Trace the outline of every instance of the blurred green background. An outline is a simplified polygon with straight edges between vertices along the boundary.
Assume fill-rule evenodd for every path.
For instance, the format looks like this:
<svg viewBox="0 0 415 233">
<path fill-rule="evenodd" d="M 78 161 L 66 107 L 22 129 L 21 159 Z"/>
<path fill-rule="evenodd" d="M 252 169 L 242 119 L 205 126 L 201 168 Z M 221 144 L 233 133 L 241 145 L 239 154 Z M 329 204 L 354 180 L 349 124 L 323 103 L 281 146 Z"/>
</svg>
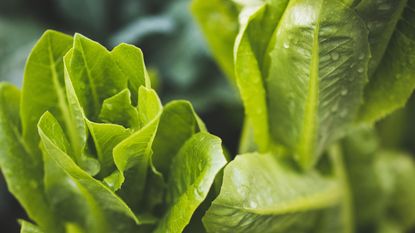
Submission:
<svg viewBox="0 0 415 233">
<path fill-rule="evenodd" d="M 79 32 L 105 45 L 109 49 L 122 42 L 134 44 L 141 48 L 144 52 L 146 63 L 153 77 L 157 77 L 154 83 L 164 103 L 172 99 L 186 99 L 191 101 L 211 132 L 222 138 L 225 146 L 232 155 L 236 154 L 242 122 L 243 112 L 237 93 L 213 60 L 199 29 L 190 13 L 188 0 L 31 0 L 0 0 L 0 81 L 7 81 L 21 86 L 26 58 L 35 42 L 46 29 L 54 29 L 71 34 Z M 382 147 L 407 151 L 415 155 L 415 97 L 411 98 L 407 107 L 389 117 L 377 125 L 377 129 Z M 16 219 L 26 217 L 14 198 L 8 194 L 4 181 L 0 178 L 0 232 L 17 233 L 19 229 Z"/>
<path fill-rule="evenodd" d="M 202 35 L 190 13 L 190 0 L 184 0 L 35 0 L 0 0 L 0 81 L 7 81 L 21 86 L 25 61 L 32 47 L 36 41 L 46 29 L 54 29 L 70 34 L 78 32 L 105 45 L 109 49 L 122 42 L 134 44 L 142 49 L 145 56 L 146 64 L 152 75 L 157 77 L 155 85 L 164 103 L 172 99 L 186 99 L 191 101 L 211 132 L 221 137 L 230 153 L 235 154 L 237 149 L 243 113 L 237 94 L 212 59 Z M 0 179 L 0 232 L 6 232 L 11 233 L 18 232 L 19 227 L 16 219 L 25 217 L 24 213 L 14 199 L 7 192 L 4 180 Z"/>
</svg>

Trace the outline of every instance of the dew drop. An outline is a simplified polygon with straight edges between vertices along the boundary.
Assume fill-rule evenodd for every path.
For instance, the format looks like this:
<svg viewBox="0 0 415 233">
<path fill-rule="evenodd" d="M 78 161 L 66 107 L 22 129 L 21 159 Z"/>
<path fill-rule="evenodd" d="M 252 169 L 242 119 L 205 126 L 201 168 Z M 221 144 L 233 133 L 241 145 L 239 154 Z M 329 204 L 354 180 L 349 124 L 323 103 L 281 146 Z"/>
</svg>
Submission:
<svg viewBox="0 0 415 233">
<path fill-rule="evenodd" d="M 332 60 L 336 61 L 337 60 L 338 60 L 340 56 L 337 52 L 333 52 L 331 55 Z"/>
<path fill-rule="evenodd" d="M 283 45 L 284 48 L 288 49 L 290 46 L 288 42 L 285 42 Z"/>
<path fill-rule="evenodd" d="M 357 72 L 362 73 L 363 73 L 364 69 L 361 67 L 359 68 L 358 68 Z"/>
<path fill-rule="evenodd" d="M 347 89 L 343 89 L 340 94 L 343 96 L 346 96 L 348 92 L 348 90 Z"/>
<path fill-rule="evenodd" d="M 259 205 L 254 201 L 250 201 L 250 203 L 249 204 L 251 208 L 255 208 Z"/>
<path fill-rule="evenodd" d="M 360 54 L 358 58 L 359 60 L 363 60 L 365 57 L 366 56 L 362 53 L 363 54 Z"/>
</svg>

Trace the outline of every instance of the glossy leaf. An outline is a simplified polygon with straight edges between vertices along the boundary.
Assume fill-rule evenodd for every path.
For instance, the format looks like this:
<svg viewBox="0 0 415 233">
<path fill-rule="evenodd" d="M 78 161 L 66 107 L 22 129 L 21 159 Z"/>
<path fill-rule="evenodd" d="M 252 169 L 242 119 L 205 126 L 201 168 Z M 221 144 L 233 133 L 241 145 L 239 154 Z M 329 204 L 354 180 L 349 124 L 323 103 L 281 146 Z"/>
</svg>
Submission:
<svg viewBox="0 0 415 233">
<path fill-rule="evenodd" d="M 139 93 L 139 110 L 141 121 L 146 125 L 127 138 L 120 142 L 113 150 L 114 161 L 117 169 L 112 175 L 106 178 L 106 183 L 115 190 L 119 190 L 119 195 L 124 198 L 131 208 L 136 211 L 139 211 L 139 205 L 142 200 L 148 172 L 151 160 L 151 148 L 157 129 L 162 111 L 162 107 L 157 95 L 153 90 L 141 87 Z"/>
<path fill-rule="evenodd" d="M 67 141 L 59 124 L 53 116 L 47 112 L 42 117 L 39 122 L 39 132 L 45 153 L 44 154 L 46 161 L 55 162 L 50 164 L 54 166 L 52 171 L 59 172 L 65 174 L 68 180 L 73 186 L 68 186 L 77 192 L 77 198 L 82 198 L 85 204 L 79 203 L 85 208 L 90 209 L 93 213 L 94 223 L 96 228 L 92 228 L 86 227 L 86 232 L 100 232 L 104 231 L 113 232 L 124 232 L 130 230 L 137 229 L 138 219 L 126 204 L 108 188 L 99 181 L 95 179 L 76 165 L 72 159 L 66 153 Z M 58 179 L 66 177 L 55 176 L 50 178 Z M 118 224 L 108 224 L 114 221 Z M 71 194 L 68 198 L 75 198 Z M 87 216 L 83 215 L 82 220 Z M 80 214 L 85 214 L 82 210 Z M 103 227 L 98 225 L 103 223 Z"/>
<path fill-rule="evenodd" d="M 111 54 L 117 64 L 124 75 L 128 77 L 128 86 L 131 92 L 132 98 L 133 103 L 137 103 L 138 99 L 138 91 L 140 86 L 144 86 L 150 88 L 150 82 L 145 65 L 143 56 L 142 51 L 138 48 L 132 45 L 124 44 L 120 44 L 114 48 L 111 52 Z"/>
<path fill-rule="evenodd" d="M 255 153 L 237 156 L 225 169 L 222 188 L 219 195 L 206 214 L 203 220 L 207 231 L 216 233 L 227 232 L 259 232 L 263 233 L 294 232 L 342 232 L 340 222 L 339 211 L 342 194 L 342 188 L 334 177 L 325 177 L 315 171 L 310 171 L 306 173 L 302 173 L 293 169 L 292 164 L 280 160 L 269 154 L 259 154 Z"/>
<path fill-rule="evenodd" d="M 169 175 L 172 160 L 182 146 L 191 136 L 199 131 L 205 131 L 204 126 L 199 126 L 197 116 L 189 102 L 185 101 L 172 101 L 165 106 L 162 114 L 156 136 L 154 140 L 153 149 L 154 152 L 153 157 L 154 164 L 159 171 L 163 173 L 166 178 L 170 176 Z"/>
<path fill-rule="evenodd" d="M 42 228 L 52 232 L 63 232 L 63 230 L 59 225 L 59 220 L 55 218 L 47 201 L 43 191 L 43 168 L 40 155 L 31 153 L 20 131 L 19 111 L 20 101 L 20 91 L 15 87 L 8 84 L 0 83 L 0 150 L 1 154 L 0 159 L 0 166 L 2 174 L 7 182 L 9 191 L 13 194 L 27 212 L 28 216 L 39 224 Z"/>
<path fill-rule="evenodd" d="M 67 96 L 69 112 L 69 116 L 71 119 L 74 129 L 68 132 L 70 141 L 71 142 L 72 152 L 70 155 L 75 161 L 79 165 L 85 170 L 92 175 L 94 175 L 98 173 L 100 169 L 100 165 L 96 159 L 89 156 L 85 154 L 86 146 L 87 145 L 88 131 L 85 121 L 86 118 L 84 110 L 80 103 L 69 74 L 70 64 L 73 54 L 73 48 L 64 57 L 65 84 Z"/>
<path fill-rule="evenodd" d="M 124 75 L 114 61 L 110 52 L 106 50 L 103 46 L 79 34 L 75 34 L 72 55 L 67 64 L 68 73 L 79 101 L 84 110 L 87 117 L 92 120 L 96 119 L 102 106 L 102 102 L 107 98 L 116 94 L 127 87 L 128 77 Z"/>
<path fill-rule="evenodd" d="M 102 108 L 99 115 L 99 119 L 104 122 L 108 123 L 112 123 L 124 126 L 124 127 L 129 128 L 138 129 L 140 125 L 138 117 L 138 112 L 136 108 L 132 106 L 131 101 L 131 95 L 129 89 L 124 89 L 124 90 L 115 95 L 104 100 Z"/>
<path fill-rule="evenodd" d="M 72 37 L 66 35 L 58 32 L 49 30 L 44 33 L 32 50 L 26 64 L 22 93 L 21 109 L 21 113 L 23 136 L 31 150 L 38 151 L 39 135 L 38 137 L 36 125 L 40 117 L 45 111 L 49 111 L 56 115 L 58 119 L 69 131 L 72 126 L 69 118 L 68 120 L 68 112 L 64 84 L 63 57 L 71 47 L 73 43 Z"/>
<path fill-rule="evenodd" d="M 121 126 L 120 125 L 104 123 L 97 123 L 86 120 L 87 122 L 88 128 L 94 142 L 101 169 L 100 170 L 100 176 L 108 176 L 115 168 L 114 160 L 113 155 L 113 150 L 116 145 L 132 134 L 132 131 Z"/>
<path fill-rule="evenodd" d="M 273 42 L 269 48 L 269 68 L 266 80 L 266 89 L 268 97 L 270 132 L 274 140 L 285 145 L 293 151 L 295 157 L 303 168 L 310 168 L 315 164 L 319 156 L 328 145 L 344 133 L 345 128 L 354 121 L 363 96 L 363 88 L 367 80 L 367 70 L 369 55 L 369 45 L 367 39 L 367 31 L 365 25 L 354 11 L 340 2 L 322 0 L 316 1 L 299 0 L 290 2 L 275 32 Z"/>
<path fill-rule="evenodd" d="M 249 123 L 254 126 L 253 131 L 256 143 L 260 151 L 266 151 L 270 145 L 269 128 L 269 124 L 270 118 L 267 107 L 267 94 L 265 90 L 264 81 L 267 72 L 265 67 L 264 60 L 267 56 L 266 52 L 270 42 L 272 35 L 280 20 L 289 1 L 283 1 L 271 1 L 267 3 L 259 1 L 255 2 L 244 7 L 240 15 L 240 31 L 236 39 L 234 57 L 235 55 L 235 74 L 237 83 L 245 108 L 245 110 Z"/>
<path fill-rule="evenodd" d="M 193 214 L 196 209 L 206 197 L 215 178 L 218 173 L 226 163 L 226 160 L 222 150 L 220 139 L 205 132 L 201 132 L 193 136 L 183 145 L 176 157 L 172 160 L 170 175 L 168 178 L 168 185 L 167 200 L 168 210 L 159 223 L 155 233 L 162 233 L 166 232 L 173 233 L 180 233 L 190 221 Z"/>
</svg>

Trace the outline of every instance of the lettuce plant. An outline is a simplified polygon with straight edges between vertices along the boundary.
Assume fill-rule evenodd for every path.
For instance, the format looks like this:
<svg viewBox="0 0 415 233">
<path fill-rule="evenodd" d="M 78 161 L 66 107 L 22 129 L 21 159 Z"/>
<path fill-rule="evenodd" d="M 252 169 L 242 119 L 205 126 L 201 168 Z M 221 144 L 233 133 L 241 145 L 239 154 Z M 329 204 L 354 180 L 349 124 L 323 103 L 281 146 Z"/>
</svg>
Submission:
<svg viewBox="0 0 415 233">
<path fill-rule="evenodd" d="M 99 44 L 79 34 L 72 37 L 53 31 L 47 31 L 34 47 L 27 61 L 22 91 L 9 84 L 0 83 L 0 165 L 9 189 L 24 207 L 33 224 L 22 220 L 22 232 L 89 232 L 182 232 L 191 219 L 198 206 L 205 200 L 217 174 L 226 163 L 220 139 L 208 133 L 188 101 L 173 101 L 163 106 L 151 86 L 140 49 L 123 43 L 109 51 Z"/>
<path fill-rule="evenodd" d="M 386 150 L 379 142 L 374 123 L 399 108 L 403 107 L 415 88 L 415 2 L 403 0 L 194 0 L 192 8 L 220 65 L 239 90 L 247 115 L 241 139 L 240 153 L 227 166 L 220 139 L 208 133 L 188 101 L 173 101 L 163 107 L 156 93 L 151 87 L 141 51 L 133 46 L 122 44 L 109 51 L 100 45 L 78 34 L 72 37 L 53 31 L 46 32 L 36 45 L 27 61 L 22 92 L 8 84 L 0 84 L 0 166 L 11 191 L 26 210 L 32 222 L 21 220 L 22 232 L 156 232 L 262 233 L 319 232 L 407 232 L 415 227 L 415 162 L 407 152 Z"/>
<path fill-rule="evenodd" d="M 415 226 L 415 185 L 409 180 L 414 178 L 415 166 L 412 158 L 405 153 L 392 151 L 385 151 L 381 148 L 365 148 L 365 141 L 372 141 L 369 128 L 376 122 L 397 109 L 403 107 L 415 88 L 415 2 L 411 0 L 394 1 L 388 0 L 216 0 L 210 1 L 194 0 L 192 9 L 219 64 L 237 86 L 244 105 L 247 119 L 241 141 L 240 154 L 225 169 L 221 192 L 204 217 L 204 223 L 208 232 L 355 232 L 405 232 Z M 347 135 L 345 142 L 339 140 Z"/>
</svg>

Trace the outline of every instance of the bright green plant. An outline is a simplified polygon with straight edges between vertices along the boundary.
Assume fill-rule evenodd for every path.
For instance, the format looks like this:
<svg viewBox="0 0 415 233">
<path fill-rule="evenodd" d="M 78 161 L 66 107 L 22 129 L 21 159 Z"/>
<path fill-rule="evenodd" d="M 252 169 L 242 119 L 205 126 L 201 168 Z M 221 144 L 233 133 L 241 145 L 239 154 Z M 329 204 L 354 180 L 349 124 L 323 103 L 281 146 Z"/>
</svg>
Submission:
<svg viewBox="0 0 415 233">
<path fill-rule="evenodd" d="M 398 108 L 403 107 L 415 88 L 415 1 L 369 0 L 195 0 L 192 7 L 219 64 L 238 88 L 246 111 L 246 121 L 241 139 L 240 154 L 221 171 L 226 164 L 220 139 L 209 134 L 189 103 L 184 101 L 173 101 L 163 107 L 156 93 L 152 90 L 140 50 L 122 43 L 110 52 L 100 45 L 78 34 L 74 38 L 52 31 L 47 31 L 34 48 L 27 62 L 22 92 L 8 84 L 0 84 L 0 165 L 10 190 L 26 210 L 33 223 L 21 220 L 22 232 L 125 232 L 260 233 L 407 232 L 415 227 L 415 163 L 407 152 L 383 149 L 373 124 Z"/>
<path fill-rule="evenodd" d="M 204 217 L 204 223 L 208 232 L 270 232 L 405 232 L 415 226 L 415 184 L 409 180 L 415 178 L 415 166 L 412 158 L 405 153 L 386 151 L 381 148 L 365 149 L 365 143 L 375 141 L 365 129 L 395 110 L 404 106 L 415 88 L 415 1 L 369 0 L 214 0 L 210 1 L 194 0 L 192 9 L 220 66 L 237 85 L 244 105 L 247 118 L 241 144 L 240 154 L 225 169 L 221 192 Z M 338 143 L 346 134 L 348 139 Z"/>
<path fill-rule="evenodd" d="M 132 45 L 121 44 L 109 52 L 102 46 L 76 33 L 74 38 L 54 31 L 47 31 L 37 43 L 27 61 L 22 91 L 11 85 L 4 83 L 0 84 L 0 165 L 10 190 L 26 210 L 28 215 L 38 226 L 22 221 L 22 232 L 97 232 L 181 232 L 189 223 L 197 207 L 205 200 L 217 174 L 226 163 L 219 138 L 209 134 L 189 103 L 185 101 L 172 101 L 163 107 L 156 93 L 151 88 L 141 51 Z"/>
</svg>

